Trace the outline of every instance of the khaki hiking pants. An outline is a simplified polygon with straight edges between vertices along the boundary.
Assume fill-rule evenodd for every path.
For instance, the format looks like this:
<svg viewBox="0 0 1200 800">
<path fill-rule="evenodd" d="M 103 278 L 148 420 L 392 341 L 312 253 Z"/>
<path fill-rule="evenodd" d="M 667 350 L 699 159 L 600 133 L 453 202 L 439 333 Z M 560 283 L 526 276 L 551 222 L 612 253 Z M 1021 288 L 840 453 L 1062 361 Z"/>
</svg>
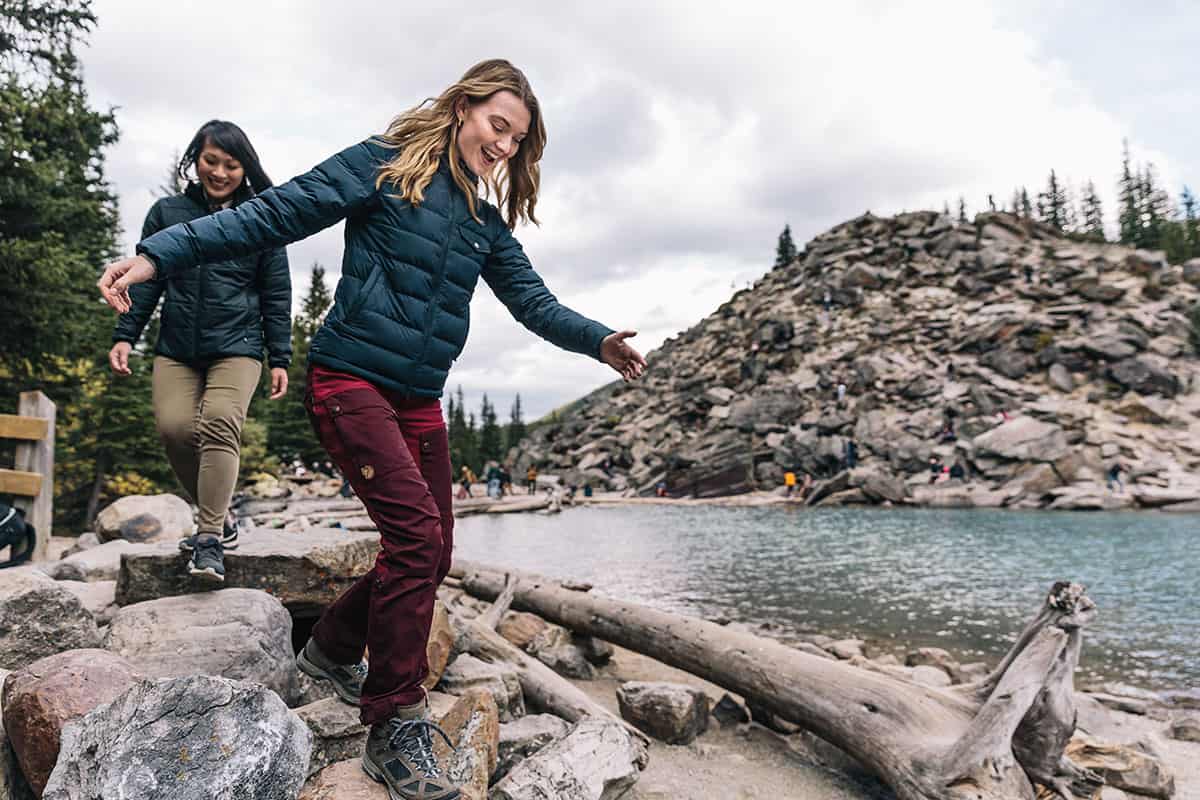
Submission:
<svg viewBox="0 0 1200 800">
<path fill-rule="evenodd" d="M 197 532 L 220 534 L 238 477 L 242 429 L 249 404 L 260 378 L 262 363 L 250 357 L 230 357 L 218 359 L 203 365 L 192 365 L 159 355 L 155 357 L 153 369 L 153 404 L 157 428 L 173 470 L 187 493 L 198 507 Z"/>
</svg>

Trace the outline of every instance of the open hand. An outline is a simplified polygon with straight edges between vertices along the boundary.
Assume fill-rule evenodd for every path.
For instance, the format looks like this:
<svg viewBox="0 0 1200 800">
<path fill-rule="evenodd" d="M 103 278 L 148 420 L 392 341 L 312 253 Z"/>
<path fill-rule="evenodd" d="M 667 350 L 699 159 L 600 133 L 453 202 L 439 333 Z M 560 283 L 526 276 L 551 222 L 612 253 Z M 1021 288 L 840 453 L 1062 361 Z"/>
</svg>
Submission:
<svg viewBox="0 0 1200 800">
<path fill-rule="evenodd" d="M 275 367 L 271 369 L 271 388 L 270 399 L 275 400 L 281 398 L 286 394 L 288 386 L 288 373 L 285 368 Z"/>
<path fill-rule="evenodd" d="M 156 271 L 154 264 L 144 256 L 140 256 L 124 259 L 108 264 L 97 285 L 105 301 L 120 314 L 130 311 L 131 303 L 128 291 L 130 285 L 144 282 L 155 277 Z"/>
<path fill-rule="evenodd" d="M 635 331 L 626 330 L 611 334 L 602 341 L 600 353 L 602 360 L 620 374 L 624 380 L 629 381 L 634 380 L 642 375 L 647 365 L 643 356 L 624 341 L 636 335 Z"/>
<path fill-rule="evenodd" d="M 121 341 L 114 344 L 109 353 L 109 362 L 113 373 L 123 376 L 127 376 L 132 373 L 128 365 L 128 360 L 132 347 L 130 343 L 125 341 Z"/>
</svg>

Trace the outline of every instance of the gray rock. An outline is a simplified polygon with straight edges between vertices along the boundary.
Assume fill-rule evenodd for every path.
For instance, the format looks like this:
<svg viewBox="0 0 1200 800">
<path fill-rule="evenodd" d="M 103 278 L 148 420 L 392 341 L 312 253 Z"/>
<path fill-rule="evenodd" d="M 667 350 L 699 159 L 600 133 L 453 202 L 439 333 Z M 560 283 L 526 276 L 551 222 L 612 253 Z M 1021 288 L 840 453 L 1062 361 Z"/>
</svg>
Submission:
<svg viewBox="0 0 1200 800">
<path fill-rule="evenodd" d="M 1179 714 L 1173 718 L 1168 730 L 1168 735 L 1175 740 L 1193 742 L 1200 742 L 1200 715 L 1194 714 Z"/>
<path fill-rule="evenodd" d="M 109 624 L 112 618 L 120 608 L 115 602 L 116 582 L 112 580 L 87 582 L 64 580 L 57 582 L 75 595 L 94 618 L 98 626 L 105 626 Z"/>
<path fill-rule="evenodd" d="M 96 520 L 96 532 L 102 541 L 123 539 L 133 542 L 177 541 L 194 533 L 195 528 L 191 507 L 185 500 L 171 493 L 149 496 L 134 495 L 121 498 L 101 511 Z"/>
<path fill-rule="evenodd" d="M 608 663 L 615 653 L 614 646 L 603 640 L 590 636 L 576 634 L 572 636 L 572 641 L 589 663 L 599 666 Z"/>
<path fill-rule="evenodd" d="M 546 800 L 550 797 L 560 800 L 616 800 L 634 785 L 646 763 L 646 753 L 625 728 L 616 721 L 585 717 L 565 737 L 545 747 L 513 768 L 506 777 L 492 788 L 489 800 Z M 553 795 L 547 794 L 548 787 L 553 787 Z"/>
<path fill-rule="evenodd" d="M 640 729 L 660 740 L 672 744 L 688 744 L 707 729 L 711 703 L 704 691 L 686 685 L 664 682 L 625 682 L 617 690 L 617 700 L 622 717 Z"/>
<path fill-rule="evenodd" d="M 1053 461 L 1067 454 L 1069 448 L 1062 430 L 1059 426 L 1027 416 L 1018 416 L 974 438 L 973 445 L 977 451 L 987 454 L 994 454 L 1003 458 L 1028 461 Z"/>
<path fill-rule="evenodd" d="M 1166 397 L 1173 397 L 1180 391 L 1179 379 L 1169 371 L 1143 358 L 1129 358 L 1109 366 L 1108 376 L 1124 387 L 1143 395 L 1160 394 Z"/>
<path fill-rule="evenodd" d="M 259 683 L 275 691 L 285 701 L 294 695 L 296 668 L 291 640 L 292 622 L 290 616 L 278 600 L 265 592 L 235 588 L 179 597 L 170 597 L 123 607 L 112 620 L 105 638 L 105 648 L 127 658 L 149 677 L 208 675 Z"/>
<path fill-rule="evenodd" d="M 922 665 L 911 668 L 911 680 L 915 683 L 926 686 L 938 688 L 946 687 L 951 685 L 952 681 L 948 673 L 942 669 L 929 665 Z"/>
<path fill-rule="evenodd" d="M 307 777 L 311 777 L 328 765 L 362 755 L 369 729 L 360 722 L 360 712 L 357 707 L 349 705 L 337 698 L 329 698 L 295 709 L 295 713 L 308 727 L 312 734 L 312 748 Z"/>
<path fill-rule="evenodd" d="M 120 571 L 121 557 L 123 553 L 138 552 L 152 552 L 156 549 L 154 545 L 136 544 L 125 539 L 115 539 L 64 558 L 48 568 L 48 574 L 57 580 L 67 580 L 87 582 L 94 581 L 116 581 Z"/>
<path fill-rule="evenodd" d="M 471 688 L 483 689 L 491 694 L 497 705 L 500 721 L 509 722 L 525 715 L 524 699 L 517 670 L 505 665 L 488 663 L 468 654 L 462 654 L 450 663 L 442 675 L 438 688 L 448 694 L 461 695 Z"/>
<path fill-rule="evenodd" d="M 593 680 L 596 676 L 595 669 L 581 648 L 570 642 L 562 642 L 549 647 L 537 649 L 535 654 L 539 661 L 545 664 L 564 676 L 582 680 Z"/>
<path fill-rule="evenodd" d="M 1048 371 L 1048 381 L 1051 386 L 1061 392 L 1068 393 L 1072 392 L 1075 387 L 1074 380 L 1069 370 L 1061 364 L 1056 363 L 1051 365 Z"/>
<path fill-rule="evenodd" d="M 747 723 L 751 721 L 751 715 L 744 705 L 727 693 L 715 705 L 712 710 L 712 715 L 722 727 Z"/>
<path fill-rule="evenodd" d="M 853 264 L 842 274 L 841 284 L 842 288 L 853 288 L 878 289 L 882 287 L 883 283 L 879 272 L 861 261 Z"/>
<path fill-rule="evenodd" d="M 3 709 L 0 705 L 0 800 L 34 800 L 35 796 L 22 774 L 14 751 L 8 740 L 3 723 Z M 0 687 L 2 687 L 9 672 L 5 669 L 0 669 Z"/>
<path fill-rule="evenodd" d="M 244 587 L 266 591 L 276 597 L 296 616 L 317 616 L 345 590 L 372 567 L 379 550 L 379 534 L 367 531 L 354 532 L 341 529 L 311 528 L 302 531 L 286 532 L 257 528 L 241 537 L 240 548 L 225 553 L 226 587 Z M 117 591 L 118 604 L 124 605 L 170 596 L 191 594 L 196 591 L 195 579 L 186 571 L 187 555 L 179 551 L 176 543 L 163 543 L 152 551 L 127 554 L 122 562 Z"/>
<path fill-rule="evenodd" d="M 499 728 L 498 758 L 496 769 L 492 776 L 493 783 L 502 779 L 516 765 L 550 743 L 566 736 L 571 727 L 569 723 L 552 714 L 531 714 L 509 723 L 501 724 Z"/>
<path fill-rule="evenodd" d="M 1186 262 L 1182 266 L 1182 280 L 1200 289 L 1200 258 L 1193 258 Z"/>
<path fill-rule="evenodd" d="M 173 800 L 294 800 L 305 780 L 313 737 L 307 727 L 274 693 L 262 687 L 219 678 L 198 676 L 142 681 L 110 703 L 101 706 L 64 728 L 59 757 L 42 800 L 144 800 L 151 797 L 169 797 Z"/>
<path fill-rule="evenodd" d="M 86 532 L 79 535 L 73 545 L 63 552 L 62 557 L 65 558 L 99 545 L 101 541 L 97 534 L 93 532 Z"/>
<path fill-rule="evenodd" d="M 35 570 L 0 570 L 0 669 L 18 669 L 46 656 L 72 649 L 99 647 L 100 635 L 93 617 L 74 594 L 48 577 Z"/>
</svg>

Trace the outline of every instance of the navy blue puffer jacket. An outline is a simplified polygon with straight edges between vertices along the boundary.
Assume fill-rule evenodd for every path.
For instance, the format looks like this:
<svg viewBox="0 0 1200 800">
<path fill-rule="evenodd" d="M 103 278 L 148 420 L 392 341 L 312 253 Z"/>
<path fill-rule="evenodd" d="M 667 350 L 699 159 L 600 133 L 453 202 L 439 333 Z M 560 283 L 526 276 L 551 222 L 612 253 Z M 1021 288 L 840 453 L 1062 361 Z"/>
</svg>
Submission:
<svg viewBox="0 0 1200 800">
<path fill-rule="evenodd" d="M 238 206 L 186 224 L 173 226 L 142 241 L 136 250 L 156 262 L 160 276 L 167 278 L 199 263 L 230 258 L 297 241 L 345 218 L 345 253 L 333 306 L 310 348 L 310 362 L 362 377 L 380 386 L 413 395 L 440 397 L 451 364 L 460 354 L 468 335 L 470 299 L 481 276 L 519 322 L 554 345 L 598 359 L 601 342 L 612 330 L 561 305 L 532 268 L 521 247 L 493 205 L 480 201 L 477 205 L 483 225 L 471 218 L 465 196 L 453 181 L 445 158 L 425 191 L 423 203 L 416 207 L 398 197 L 388 184 L 376 189 L 378 169 L 394 155 L 394 150 L 370 138 L 339 153 L 309 171 Z"/>
</svg>

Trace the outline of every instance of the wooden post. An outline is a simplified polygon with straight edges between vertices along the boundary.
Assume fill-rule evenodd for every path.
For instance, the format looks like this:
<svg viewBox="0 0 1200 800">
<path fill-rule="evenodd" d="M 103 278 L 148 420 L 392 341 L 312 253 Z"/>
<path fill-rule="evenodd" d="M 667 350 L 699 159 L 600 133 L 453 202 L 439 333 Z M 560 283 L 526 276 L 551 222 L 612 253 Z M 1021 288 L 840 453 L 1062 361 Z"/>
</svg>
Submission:
<svg viewBox="0 0 1200 800">
<path fill-rule="evenodd" d="M 39 493 L 34 498 L 18 498 L 13 504 L 25 511 L 27 521 L 36 529 L 37 541 L 31 559 L 35 561 L 46 561 L 52 528 L 53 508 L 55 427 L 56 405 L 39 390 L 20 393 L 18 411 L 19 416 L 41 418 L 47 421 L 45 437 L 37 441 L 22 441 L 16 446 L 14 464 L 17 470 L 39 473 L 43 476 Z"/>
</svg>

